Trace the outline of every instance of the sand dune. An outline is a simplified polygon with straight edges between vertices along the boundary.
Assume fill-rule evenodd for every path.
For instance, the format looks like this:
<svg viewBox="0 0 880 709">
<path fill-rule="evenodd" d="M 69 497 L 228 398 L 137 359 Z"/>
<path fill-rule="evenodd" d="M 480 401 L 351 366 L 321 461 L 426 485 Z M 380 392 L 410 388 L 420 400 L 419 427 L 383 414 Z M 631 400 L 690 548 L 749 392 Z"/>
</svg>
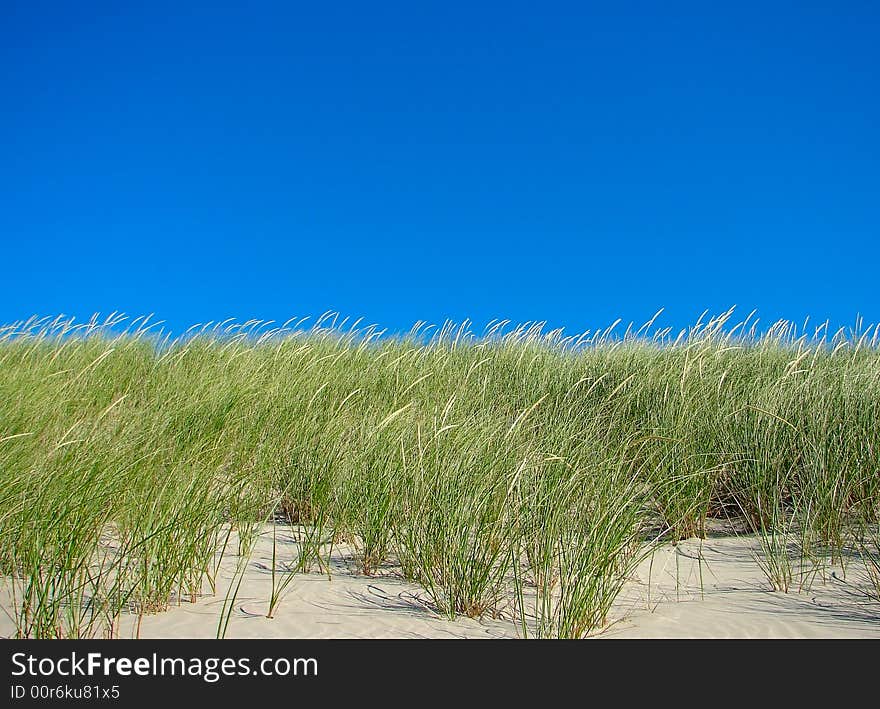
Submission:
<svg viewBox="0 0 880 709">
<path fill-rule="evenodd" d="M 739 537 L 725 537 L 663 546 L 641 564 L 615 604 L 609 625 L 593 637 L 605 638 L 880 638 L 880 604 L 867 596 L 857 559 L 848 565 L 847 575 L 838 567 L 815 579 L 809 589 L 773 592 L 754 558 L 755 540 Z M 518 638 L 512 605 L 500 608 L 499 618 L 446 620 L 435 612 L 424 589 L 403 579 L 392 566 L 371 577 L 357 575 L 349 548 L 341 547 L 332 556 L 330 577 L 316 572 L 295 575 L 272 618 L 266 617 L 271 586 L 272 534 L 261 536 L 248 562 L 227 630 L 229 638 Z M 222 615 L 225 594 L 240 560 L 235 555 L 224 557 L 217 594 L 172 606 L 167 612 L 143 617 L 140 632 L 142 638 L 214 638 Z M 296 546 L 290 534 L 279 534 L 280 558 L 293 558 Z M 136 617 L 123 617 L 119 637 L 134 637 Z M 0 633 L 8 638 L 14 631 L 10 618 L 0 618 Z"/>
</svg>

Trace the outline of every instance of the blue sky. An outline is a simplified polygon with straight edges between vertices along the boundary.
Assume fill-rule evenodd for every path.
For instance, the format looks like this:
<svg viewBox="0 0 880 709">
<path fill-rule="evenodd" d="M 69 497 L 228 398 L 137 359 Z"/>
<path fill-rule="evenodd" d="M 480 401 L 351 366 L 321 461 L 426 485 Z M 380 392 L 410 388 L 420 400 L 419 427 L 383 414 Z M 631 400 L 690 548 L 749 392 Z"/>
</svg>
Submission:
<svg viewBox="0 0 880 709">
<path fill-rule="evenodd" d="M 720 312 L 735 304 L 743 316 L 756 307 L 763 322 L 784 318 L 851 325 L 857 315 L 880 322 L 880 128 L 880 6 L 871 2 L 360 3 L 6 2 L 0 24 L 0 323 L 38 314 L 154 313 L 176 332 L 195 322 L 228 318 L 284 319 L 331 310 L 403 331 L 417 320 L 543 320 L 571 331 L 608 325 L 617 317 L 642 323 L 663 306 L 662 325 L 687 326 L 705 309 Z"/>
</svg>

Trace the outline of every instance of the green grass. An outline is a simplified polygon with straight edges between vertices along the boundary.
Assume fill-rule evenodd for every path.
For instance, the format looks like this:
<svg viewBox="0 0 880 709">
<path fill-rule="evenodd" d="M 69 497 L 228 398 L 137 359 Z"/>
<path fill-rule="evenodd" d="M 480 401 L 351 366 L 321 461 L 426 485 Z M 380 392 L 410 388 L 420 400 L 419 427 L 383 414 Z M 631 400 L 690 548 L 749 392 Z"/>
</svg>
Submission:
<svg viewBox="0 0 880 709">
<path fill-rule="evenodd" d="M 682 332 L 604 329 L 571 338 L 533 323 L 514 328 L 499 322 L 477 337 L 465 325 L 415 328 L 409 336 L 393 338 L 325 316 L 315 322 L 222 324 L 202 327 L 175 341 L 165 340 L 140 319 L 123 331 L 120 318 L 78 325 L 65 320 L 33 320 L 0 328 L 0 572 L 13 583 L 15 620 L 20 637 L 110 636 L 123 612 L 142 616 L 214 591 L 219 560 L 234 530 L 245 554 L 264 520 L 293 524 L 301 543 L 297 560 L 280 560 L 267 613 L 274 616 L 294 573 L 314 568 L 329 575 L 329 551 L 342 540 L 353 546 L 360 572 L 370 575 L 393 563 L 424 588 L 440 614 L 476 616 L 512 611 L 526 635 L 579 638 L 601 628 L 622 585 L 650 541 L 705 536 L 709 520 L 734 514 L 760 536 L 769 585 L 784 591 L 792 585 L 791 535 L 801 560 L 861 558 L 876 573 L 876 541 L 868 544 L 863 529 L 876 529 L 880 499 L 880 362 L 877 330 L 829 333 L 823 327 L 804 334 L 781 322 L 760 337 L 750 320 L 732 324 L 730 312 Z"/>
</svg>

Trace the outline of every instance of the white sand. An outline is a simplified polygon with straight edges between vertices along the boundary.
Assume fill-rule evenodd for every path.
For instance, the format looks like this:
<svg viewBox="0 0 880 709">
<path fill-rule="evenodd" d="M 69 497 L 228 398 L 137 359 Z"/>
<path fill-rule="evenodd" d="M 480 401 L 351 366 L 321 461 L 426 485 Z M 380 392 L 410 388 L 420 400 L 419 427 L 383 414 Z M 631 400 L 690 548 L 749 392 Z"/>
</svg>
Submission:
<svg viewBox="0 0 880 709">
<path fill-rule="evenodd" d="M 825 579 L 815 578 L 809 588 L 798 590 L 796 581 L 788 593 L 773 591 L 752 553 L 759 548 L 754 539 L 725 537 L 664 546 L 654 554 L 652 568 L 650 559 L 641 565 L 636 578 L 627 587 L 615 607 L 619 620 L 604 630 L 600 637 L 622 638 L 880 638 L 880 603 L 866 595 L 867 585 L 861 561 L 854 559 L 848 564 L 846 576 L 839 566 L 827 570 Z"/>
<path fill-rule="evenodd" d="M 865 596 L 859 560 L 850 562 L 845 582 L 840 568 L 814 581 L 809 591 L 773 592 L 753 556 L 754 539 L 727 537 L 664 546 L 642 564 L 613 607 L 611 623 L 596 638 L 880 638 L 880 603 Z M 226 637 L 243 638 L 513 638 L 519 635 L 509 607 L 501 609 L 501 618 L 446 620 L 434 611 L 425 590 L 401 578 L 392 567 L 371 578 L 358 575 L 348 549 L 334 551 L 331 578 L 315 572 L 293 576 L 272 619 L 266 617 L 271 586 L 271 534 L 262 535 L 247 565 L 228 628 Z M 187 602 L 143 619 L 140 634 L 143 638 L 215 638 L 227 589 L 239 558 L 226 552 L 217 596 L 204 595 L 194 604 Z M 278 534 L 279 560 L 295 557 L 294 538 L 286 532 Z M 133 637 L 136 625 L 134 616 L 122 619 L 119 637 Z M 15 629 L 5 613 L 0 618 L 0 635 L 10 637 Z M 8 594 L 0 599 L 9 610 Z"/>
</svg>

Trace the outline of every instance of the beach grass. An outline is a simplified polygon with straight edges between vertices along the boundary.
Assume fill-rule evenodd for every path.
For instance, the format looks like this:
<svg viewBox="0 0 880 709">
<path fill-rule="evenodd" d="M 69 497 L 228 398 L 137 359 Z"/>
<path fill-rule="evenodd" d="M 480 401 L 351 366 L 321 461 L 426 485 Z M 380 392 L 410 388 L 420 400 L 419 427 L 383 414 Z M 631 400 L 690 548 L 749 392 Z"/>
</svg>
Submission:
<svg viewBox="0 0 880 709">
<path fill-rule="evenodd" d="M 173 340 L 143 318 L 130 322 L 118 316 L 78 324 L 66 318 L 33 319 L 0 328 L 0 568 L 13 600 L 9 609 L 20 637 L 111 637 L 122 613 L 144 616 L 216 591 L 216 572 L 234 531 L 245 556 L 262 524 L 286 523 L 298 529 L 299 557 L 277 560 L 266 614 L 272 616 L 296 587 L 295 574 L 313 569 L 330 575 L 329 552 L 341 540 L 353 547 L 358 571 L 369 576 L 391 567 L 423 586 L 437 612 L 448 617 L 509 613 L 529 637 L 584 637 L 605 625 L 612 602 L 650 544 L 705 536 L 712 520 L 735 516 L 762 540 L 759 560 L 773 589 L 791 591 L 796 564 L 859 559 L 876 580 L 876 527 L 880 505 L 880 356 L 877 327 L 839 330 L 780 322 L 760 331 L 751 317 L 736 323 L 730 310 L 676 334 L 649 323 L 620 332 L 615 326 L 570 336 L 537 323 L 494 322 L 476 335 L 467 322 L 434 328 L 421 324 L 399 337 L 328 314 L 313 321 L 209 323 Z"/>
</svg>

